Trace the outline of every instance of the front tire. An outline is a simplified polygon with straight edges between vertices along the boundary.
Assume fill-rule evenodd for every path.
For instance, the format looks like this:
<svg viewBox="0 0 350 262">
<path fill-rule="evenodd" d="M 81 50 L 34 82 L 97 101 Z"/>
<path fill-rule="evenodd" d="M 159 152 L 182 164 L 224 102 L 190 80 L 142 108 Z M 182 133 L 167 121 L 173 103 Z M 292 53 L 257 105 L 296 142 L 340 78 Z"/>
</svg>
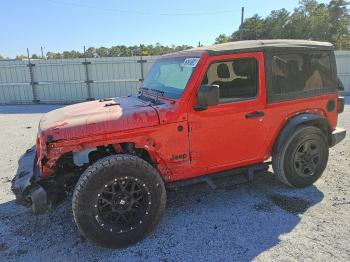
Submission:
<svg viewBox="0 0 350 262">
<path fill-rule="evenodd" d="M 73 195 L 72 206 L 74 219 L 81 234 L 90 241 L 98 245 L 110 248 L 119 248 L 128 246 L 141 240 L 148 235 L 159 221 L 165 209 L 166 197 L 166 193 L 163 181 L 157 171 L 147 162 L 137 157 L 129 155 L 114 155 L 103 158 L 92 165 L 82 174 L 77 184 Z"/>
<path fill-rule="evenodd" d="M 280 181 L 289 186 L 303 188 L 311 185 L 319 178 L 320 178 L 327 164 L 329 152 L 329 147 L 327 138 L 323 132 L 318 128 L 311 126 L 299 126 L 294 132 L 285 142 L 282 146 L 281 149 L 274 153 L 272 157 L 272 164 L 275 175 Z"/>
</svg>

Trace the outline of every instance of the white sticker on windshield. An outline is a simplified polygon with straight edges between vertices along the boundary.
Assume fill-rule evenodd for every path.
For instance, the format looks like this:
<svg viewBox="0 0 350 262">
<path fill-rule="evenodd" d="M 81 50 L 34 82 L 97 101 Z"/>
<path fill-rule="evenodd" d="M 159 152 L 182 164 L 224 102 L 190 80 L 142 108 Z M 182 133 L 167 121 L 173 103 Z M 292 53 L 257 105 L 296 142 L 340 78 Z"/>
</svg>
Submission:
<svg viewBox="0 0 350 262">
<path fill-rule="evenodd" d="M 183 64 L 183 67 L 196 67 L 197 63 L 199 62 L 200 58 L 186 58 Z"/>
</svg>

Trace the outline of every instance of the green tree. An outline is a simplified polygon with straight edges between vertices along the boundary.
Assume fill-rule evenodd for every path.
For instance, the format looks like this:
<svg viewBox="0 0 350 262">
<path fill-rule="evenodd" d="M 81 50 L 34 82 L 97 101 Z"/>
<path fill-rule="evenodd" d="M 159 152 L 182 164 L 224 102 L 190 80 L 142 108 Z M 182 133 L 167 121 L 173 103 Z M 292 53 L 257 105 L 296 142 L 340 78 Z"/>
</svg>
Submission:
<svg viewBox="0 0 350 262">
<path fill-rule="evenodd" d="M 18 60 L 22 60 L 27 59 L 27 56 L 25 55 L 17 55 L 15 59 Z"/>
<path fill-rule="evenodd" d="M 167 53 L 180 51 L 191 48 L 193 47 L 186 45 L 182 45 L 174 46 L 176 45 L 168 46 L 164 46 L 159 43 L 155 45 L 138 45 L 130 46 L 120 45 L 112 46 L 111 48 L 103 47 L 96 48 L 94 47 L 89 47 L 86 51 L 86 55 L 88 58 L 97 57 L 108 57 L 131 56 L 139 56 L 144 55 L 142 56 L 153 55 L 162 55 Z M 70 51 L 65 51 L 61 53 L 49 52 L 47 54 L 47 59 L 75 58 L 80 58 L 84 57 L 84 54 L 74 50 Z"/>
<path fill-rule="evenodd" d="M 101 48 L 97 48 L 96 51 L 97 57 L 108 57 L 109 55 L 109 49 L 105 47 L 99 47 Z"/>
<path fill-rule="evenodd" d="M 228 37 L 226 34 L 220 34 L 215 40 L 215 44 L 225 43 L 230 41 L 229 35 Z"/>
<path fill-rule="evenodd" d="M 305 15 L 309 15 L 314 12 L 314 11 L 317 7 L 318 6 L 318 2 L 315 0 L 299 0 L 299 5 L 298 10 L 299 10 L 305 14 Z"/>
<path fill-rule="evenodd" d="M 331 40 L 337 49 L 350 49 L 350 35 L 349 31 L 350 25 L 350 17 L 349 10 L 346 5 L 349 5 L 349 2 L 342 0 L 331 0 L 328 6 L 330 21 L 332 26 L 331 30 L 332 38 Z"/>
<path fill-rule="evenodd" d="M 285 8 L 278 10 L 273 10 L 267 18 L 265 19 L 263 27 L 263 37 L 267 39 L 276 39 L 287 38 L 288 36 L 286 31 L 286 27 L 288 23 L 289 19 L 289 13 Z"/>
<path fill-rule="evenodd" d="M 323 4 L 319 4 L 314 0 L 300 0 L 299 3 L 299 7 L 295 9 L 293 14 L 291 15 L 287 29 L 288 35 L 287 33 L 288 38 L 305 39 L 326 41 L 330 39 L 330 34 L 329 36 L 330 28 L 330 23 L 329 18 L 328 11 L 327 7 Z"/>
<path fill-rule="evenodd" d="M 286 38 L 293 39 L 309 39 L 310 26 L 309 25 L 307 18 L 307 13 L 306 8 L 303 4 L 297 8 L 295 8 L 293 13 L 291 14 L 285 27 L 286 33 Z"/>
<path fill-rule="evenodd" d="M 77 51 L 73 50 L 71 51 L 65 51 L 62 53 L 62 57 L 65 59 L 77 58 L 81 58 L 85 56 L 81 53 Z"/>
<path fill-rule="evenodd" d="M 329 13 L 327 8 L 325 4 L 320 4 L 311 12 L 309 18 L 308 17 L 309 30 L 310 30 L 309 34 L 309 38 L 313 40 L 330 41 L 331 41 L 331 35 L 332 25 L 330 21 L 330 18 Z"/>
<path fill-rule="evenodd" d="M 278 38 L 297 39 L 306 39 L 322 41 L 328 41 L 334 44 L 336 49 L 350 49 L 350 15 L 348 7 L 349 2 L 342 0 L 331 0 L 329 4 L 318 3 L 316 0 L 300 0 L 298 5 L 291 14 L 286 9 L 277 10 L 273 10 L 266 18 L 262 18 L 258 15 L 245 19 L 241 29 L 236 31 L 231 35 L 230 39 L 235 41 L 240 39 L 241 30 L 243 33 L 243 39 L 274 39 Z M 224 35 L 220 35 L 215 39 L 215 43 L 219 43 L 227 41 Z"/>
<path fill-rule="evenodd" d="M 124 45 L 122 45 L 121 44 L 120 49 L 121 56 L 132 56 L 132 53 L 130 49 L 126 46 Z"/>
<path fill-rule="evenodd" d="M 4 58 L 0 53 L 0 59 L 4 59 Z"/>
<path fill-rule="evenodd" d="M 182 46 L 176 46 L 174 50 L 171 50 L 176 52 L 186 50 L 192 48 L 192 46 L 184 45 L 180 45 Z"/>
<path fill-rule="evenodd" d="M 86 56 L 87 58 L 91 58 L 96 57 L 96 49 L 93 47 L 88 47 L 90 48 L 86 49 Z"/>
<path fill-rule="evenodd" d="M 46 56 L 48 60 L 49 59 L 61 59 L 62 57 L 62 56 L 58 51 L 57 53 L 51 52 L 47 52 Z"/>
<path fill-rule="evenodd" d="M 40 59 L 38 55 L 37 54 L 33 54 L 31 57 L 31 59 Z"/>
<path fill-rule="evenodd" d="M 250 18 L 247 18 L 244 22 L 241 29 L 243 32 L 243 40 L 262 39 L 264 35 L 264 19 L 263 19 L 257 14 Z M 232 40 L 236 41 L 240 40 L 240 32 L 239 30 L 235 32 L 234 32 L 231 37 Z"/>
</svg>

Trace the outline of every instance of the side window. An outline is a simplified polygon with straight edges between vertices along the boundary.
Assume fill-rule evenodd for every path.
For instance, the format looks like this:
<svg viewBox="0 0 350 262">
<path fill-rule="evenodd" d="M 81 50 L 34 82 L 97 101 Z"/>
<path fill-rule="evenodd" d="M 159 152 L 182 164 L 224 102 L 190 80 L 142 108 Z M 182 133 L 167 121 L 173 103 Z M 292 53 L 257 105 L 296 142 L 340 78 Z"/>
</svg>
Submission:
<svg viewBox="0 0 350 262">
<path fill-rule="evenodd" d="M 310 54 L 310 60 L 311 74 L 310 80 L 312 79 L 311 78 L 317 76 L 319 81 L 319 85 L 321 85 L 323 89 L 332 89 L 332 87 L 336 87 L 336 83 L 333 74 L 331 66 L 331 62 L 329 54 L 325 53 L 316 53 L 314 54 Z M 306 83 L 307 84 L 313 89 L 312 84 Z"/>
<path fill-rule="evenodd" d="M 305 66 L 303 58 L 301 55 L 293 54 L 287 55 L 277 55 L 272 57 L 271 63 L 271 67 L 273 87 L 273 93 L 278 95 L 291 93 L 303 90 L 305 86 L 305 76 L 304 74 L 305 70 Z"/>
<path fill-rule="evenodd" d="M 269 100 L 273 101 L 281 101 L 291 99 L 307 97 L 322 94 L 324 91 L 336 86 L 333 75 L 329 53 L 309 53 L 307 54 L 281 54 L 272 56 L 271 63 L 271 77 L 272 87 L 269 88 Z"/>
<path fill-rule="evenodd" d="M 218 62 L 216 62 L 210 65 L 202 82 L 202 84 L 208 84 L 219 85 L 220 99 L 220 103 L 225 103 L 247 99 L 256 97 L 258 92 L 258 66 L 256 58 L 244 58 L 242 59 L 236 59 Z"/>
</svg>

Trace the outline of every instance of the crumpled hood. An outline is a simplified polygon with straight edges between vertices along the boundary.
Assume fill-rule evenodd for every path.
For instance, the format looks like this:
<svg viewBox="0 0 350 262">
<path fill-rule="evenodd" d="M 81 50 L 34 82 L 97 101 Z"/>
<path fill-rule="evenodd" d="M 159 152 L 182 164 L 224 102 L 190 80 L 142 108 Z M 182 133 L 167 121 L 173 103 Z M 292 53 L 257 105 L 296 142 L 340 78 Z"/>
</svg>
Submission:
<svg viewBox="0 0 350 262">
<path fill-rule="evenodd" d="M 145 127 L 154 126 L 159 124 L 159 119 L 156 110 L 143 101 L 135 97 L 124 97 L 120 98 L 115 98 L 106 101 L 100 100 L 76 104 L 64 107 L 50 112 L 44 115 L 41 120 L 39 126 L 39 132 L 40 136 L 54 140 L 69 139 L 116 132 Z"/>
</svg>

